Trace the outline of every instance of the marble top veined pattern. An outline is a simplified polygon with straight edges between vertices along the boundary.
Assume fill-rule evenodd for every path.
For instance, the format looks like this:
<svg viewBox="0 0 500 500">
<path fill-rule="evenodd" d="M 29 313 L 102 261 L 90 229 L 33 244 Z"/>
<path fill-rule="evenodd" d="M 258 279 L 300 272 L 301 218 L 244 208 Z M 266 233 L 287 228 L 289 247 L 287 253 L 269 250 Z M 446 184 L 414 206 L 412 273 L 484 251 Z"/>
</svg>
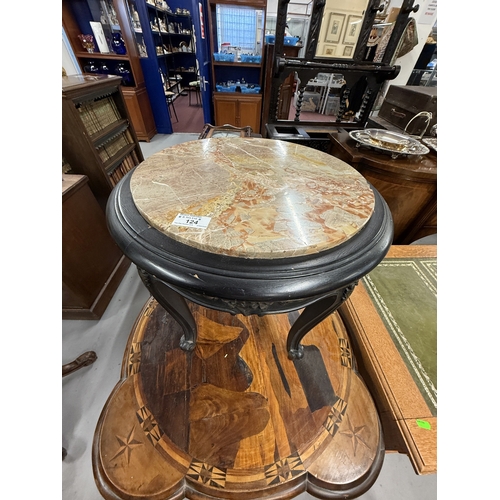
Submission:
<svg viewBox="0 0 500 500">
<path fill-rule="evenodd" d="M 257 138 L 212 138 L 181 143 L 153 155 L 138 166 L 132 174 L 130 183 L 133 200 L 138 210 L 151 226 L 179 242 L 212 253 L 243 258 L 280 258 L 312 254 L 335 247 L 356 234 L 368 221 L 373 213 L 375 200 L 373 193 L 366 180 L 352 167 L 335 157 L 308 147 L 283 141 Z M 171 225 L 178 213 L 211 217 L 207 229 Z"/>
</svg>

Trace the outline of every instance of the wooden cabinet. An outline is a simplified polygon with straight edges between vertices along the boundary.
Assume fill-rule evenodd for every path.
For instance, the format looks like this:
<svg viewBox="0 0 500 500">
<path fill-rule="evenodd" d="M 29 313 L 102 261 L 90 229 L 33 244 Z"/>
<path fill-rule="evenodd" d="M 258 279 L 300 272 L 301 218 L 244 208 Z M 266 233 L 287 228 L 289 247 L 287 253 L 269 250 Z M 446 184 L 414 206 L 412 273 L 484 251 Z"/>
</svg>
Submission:
<svg viewBox="0 0 500 500">
<path fill-rule="evenodd" d="M 223 125 L 228 124 L 239 127 L 251 126 L 255 133 L 263 134 L 262 107 L 262 90 L 264 75 L 263 67 L 264 61 L 264 31 L 267 0 L 209 0 L 209 22 L 210 46 L 212 61 L 213 96 L 215 125 Z M 244 30 L 247 25 L 237 23 L 250 23 L 249 18 L 254 23 L 251 28 L 255 34 L 255 39 L 245 46 L 237 33 Z M 227 13 L 224 9 L 231 9 L 232 19 Z M 228 55 L 231 60 L 220 60 Z M 231 44 L 227 48 L 226 43 Z"/>
<path fill-rule="evenodd" d="M 223 125 L 228 124 L 239 127 L 250 126 L 253 131 L 260 131 L 260 122 L 262 102 L 262 95 L 253 96 L 240 94 L 232 95 L 221 93 L 214 95 L 214 105 L 216 125 Z"/>
<path fill-rule="evenodd" d="M 89 185 L 100 206 L 104 211 L 109 194 L 116 183 L 130 170 L 144 160 L 133 126 L 130 126 L 130 117 L 122 93 L 121 78 L 117 76 L 103 75 L 77 75 L 62 78 L 62 156 L 71 168 L 70 173 L 85 175 L 88 177 Z"/>
<path fill-rule="evenodd" d="M 130 261 L 124 256 L 112 238 L 107 228 L 105 216 L 89 187 L 87 177 L 83 175 L 63 175 L 62 186 L 62 319 L 100 319 L 130 265 Z"/>
<path fill-rule="evenodd" d="M 423 237 L 433 234 L 437 234 L 437 158 L 436 153 L 432 151 L 425 155 L 409 157 L 402 155 L 396 159 L 391 158 L 390 154 L 383 154 L 369 148 L 357 147 L 356 143 L 345 129 L 339 129 L 330 135 L 331 144 L 330 153 L 351 165 L 373 185 L 386 201 L 392 213 L 394 225 L 394 236 L 393 243 L 399 245 L 409 244 Z"/>
<path fill-rule="evenodd" d="M 139 140 L 149 141 L 157 132 L 141 65 L 141 57 L 148 57 L 144 50 L 144 44 L 136 37 L 127 0 L 62 0 L 62 24 L 70 43 L 79 65 L 83 73 L 112 74 L 122 76 L 123 94 L 132 125 Z M 78 35 L 92 35 L 94 39 L 94 46 L 90 52 L 83 47 Z M 101 37 L 95 36 L 101 30 Z"/>
</svg>

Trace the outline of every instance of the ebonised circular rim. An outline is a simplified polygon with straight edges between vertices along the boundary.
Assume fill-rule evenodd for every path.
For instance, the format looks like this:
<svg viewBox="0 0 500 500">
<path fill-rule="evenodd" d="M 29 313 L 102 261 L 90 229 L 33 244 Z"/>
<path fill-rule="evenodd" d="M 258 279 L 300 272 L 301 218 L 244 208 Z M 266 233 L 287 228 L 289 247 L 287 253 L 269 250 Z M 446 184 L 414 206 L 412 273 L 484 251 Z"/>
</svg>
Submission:
<svg viewBox="0 0 500 500">
<path fill-rule="evenodd" d="M 371 218 L 360 231 L 348 240 L 328 250 L 312 254 L 272 259 L 265 259 L 233 257 L 206 252 L 177 241 L 155 229 L 145 220 L 136 208 L 130 189 L 130 179 L 134 168 L 116 185 L 109 197 L 106 212 L 109 231 L 122 252 L 140 268 L 171 285 L 197 293 L 233 300 L 289 300 L 317 296 L 353 283 L 375 268 L 385 256 L 392 243 L 394 227 L 390 210 L 378 191 L 370 185 L 375 197 L 375 206 Z"/>
</svg>

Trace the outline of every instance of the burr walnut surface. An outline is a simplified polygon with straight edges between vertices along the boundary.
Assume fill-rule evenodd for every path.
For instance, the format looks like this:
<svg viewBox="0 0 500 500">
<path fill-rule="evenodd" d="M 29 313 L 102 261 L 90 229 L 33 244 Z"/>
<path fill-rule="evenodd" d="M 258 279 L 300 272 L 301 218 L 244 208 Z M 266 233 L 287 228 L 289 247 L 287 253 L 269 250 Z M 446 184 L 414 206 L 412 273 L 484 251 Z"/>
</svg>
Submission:
<svg viewBox="0 0 500 500">
<path fill-rule="evenodd" d="M 336 247 L 360 231 L 370 218 L 374 210 L 375 198 L 368 182 L 353 168 L 338 158 L 304 146 L 282 141 L 257 138 L 213 138 L 183 143 L 166 149 L 148 158 L 133 172 L 130 183 L 133 200 L 139 212 L 151 226 L 179 242 L 211 253 L 246 258 L 278 258 L 312 254 Z M 172 224 L 178 213 L 211 218 L 206 229 L 177 226 Z"/>
</svg>

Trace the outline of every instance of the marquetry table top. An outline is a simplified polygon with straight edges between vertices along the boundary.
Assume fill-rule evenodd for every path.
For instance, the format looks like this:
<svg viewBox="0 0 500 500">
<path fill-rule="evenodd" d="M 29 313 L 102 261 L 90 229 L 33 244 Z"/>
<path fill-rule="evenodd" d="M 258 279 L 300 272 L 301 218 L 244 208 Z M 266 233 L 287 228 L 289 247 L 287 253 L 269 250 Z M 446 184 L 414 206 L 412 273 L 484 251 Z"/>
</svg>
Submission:
<svg viewBox="0 0 500 500">
<path fill-rule="evenodd" d="M 153 227 L 169 237 L 189 246 L 212 253 L 236 257 L 271 259 L 314 254 L 337 246 L 358 233 L 369 220 L 374 210 L 375 198 L 371 188 L 363 176 L 346 163 L 331 155 L 304 146 L 277 140 L 254 138 L 212 138 L 183 143 L 154 154 L 138 166 L 131 176 L 130 187 L 134 204 L 144 219 Z"/>
</svg>

